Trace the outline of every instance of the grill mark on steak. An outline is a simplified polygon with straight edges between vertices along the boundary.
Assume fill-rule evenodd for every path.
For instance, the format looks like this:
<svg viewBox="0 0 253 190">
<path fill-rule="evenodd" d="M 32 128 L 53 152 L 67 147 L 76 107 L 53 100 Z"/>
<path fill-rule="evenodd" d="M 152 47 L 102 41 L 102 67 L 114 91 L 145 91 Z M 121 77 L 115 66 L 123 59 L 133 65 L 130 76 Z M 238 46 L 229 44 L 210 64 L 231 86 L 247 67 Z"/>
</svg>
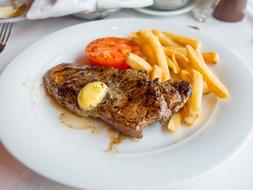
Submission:
<svg viewBox="0 0 253 190">
<path fill-rule="evenodd" d="M 60 64 L 49 70 L 44 77 L 44 85 L 49 95 L 50 95 L 63 107 L 81 116 L 86 117 L 88 116 L 100 118 L 117 129 L 122 133 L 137 138 L 141 138 L 143 134 L 142 129 L 147 126 L 154 123 L 159 122 L 166 125 L 172 114 L 179 111 L 186 103 L 191 93 L 191 87 L 189 83 L 184 81 L 178 82 L 167 81 L 160 84 L 157 79 L 152 81 L 149 78 L 146 72 L 131 69 L 121 70 L 108 67 L 84 66 L 80 66 L 72 64 Z M 109 91 L 103 101 L 93 110 L 85 111 L 80 108 L 77 101 L 78 92 L 87 84 L 95 81 L 99 81 L 103 82 L 109 87 Z"/>
</svg>

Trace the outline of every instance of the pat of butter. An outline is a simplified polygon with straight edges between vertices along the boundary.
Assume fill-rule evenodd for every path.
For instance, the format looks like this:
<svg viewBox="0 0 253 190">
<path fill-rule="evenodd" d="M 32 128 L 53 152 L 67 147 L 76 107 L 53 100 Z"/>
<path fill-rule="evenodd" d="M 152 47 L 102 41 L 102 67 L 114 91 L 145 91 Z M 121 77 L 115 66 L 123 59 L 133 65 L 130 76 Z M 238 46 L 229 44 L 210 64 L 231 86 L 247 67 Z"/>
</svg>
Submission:
<svg viewBox="0 0 253 190">
<path fill-rule="evenodd" d="M 102 102 L 108 91 L 108 88 L 106 84 L 101 82 L 93 82 L 88 84 L 82 88 L 78 95 L 78 103 L 81 109 L 86 110 L 90 110 L 94 108 L 100 103 Z"/>
<path fill-rule="evenodd" d="M 11 6 L 6 6 L 4 7 L 0 7 L 0 18 L 7 18 L 14 12 L 14 8 Z"/>
</svg>

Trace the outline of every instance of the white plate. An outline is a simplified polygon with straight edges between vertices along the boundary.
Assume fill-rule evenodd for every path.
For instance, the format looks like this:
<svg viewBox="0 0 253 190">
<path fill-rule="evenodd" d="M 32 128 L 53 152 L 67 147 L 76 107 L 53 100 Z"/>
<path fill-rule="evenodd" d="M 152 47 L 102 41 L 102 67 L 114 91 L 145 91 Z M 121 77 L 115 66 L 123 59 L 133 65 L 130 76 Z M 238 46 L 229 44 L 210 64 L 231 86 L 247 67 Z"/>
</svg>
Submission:
<svg viewBox="0 0 253 190">
<path fill-rule="evenodd" d="M 177 15 L 184 14 L 191 11 L 192 9 L 192 5 L 191 3 L 186 6 L 182 8 L 174 10 L 168 11 L 162 11 L 156 10 L 150 7 L 146 8 L 142 8 L 134 9 L 137 11 L 148 15 L 159 16 L 173 16 Z"/>
<path fill-rule="evenodd" d="M 13 61 L 3 72 L 0 79 L 0 106 L 1 110 L 0 119 L 0 132 L 2 143 L 14 156 L 28 167 L 42 175 L 62 183 L 81 188 L 94 189 L 160 189 L 173 186 L 204 174 L 222 163 L 234 154 L 246 141 L 252 132 L 253 92 L 252 84 L 253 80 L 250 70 L 228 47 L 200 32 L 186 27 L 170 24 L 166 21 L 131 19 L 119 19 L 115 20 L 105 20 L 81 24 L 57 32 L 35 43 L 18 55 Z M 118 148 L 119 153 L 109 154 L 104 151 L 108 142 L 106 130 L 98 135 L 94 135 L 89 132 L 67 128 L 58 120 L 59 112 L 49 102 L 41 85 L 41 78 L 45 71 L 53 66 L 62 62 L 72 62 L 83 57 L 83 48 L 90 41 L 101 36 L 126 36 L 130 33 L 141 28 L 156 28 L 162 30 L 169 30 L 201 39 L 204 45 L 203 50 L 216 50 L 221 56 L 221 63 L 213 67 L 215 72 L 228 88 L 231 94 L 230 100 L 217 102 L 213 95 L 206 96 L 204 109 L 200 122 L 191 128 L 182 127 L 180 131 L 174 134 L 165 133 L 159 125 L 149 127 L 144 130 L 144 137 L 141 141 L 125 140 Z M 95 121 L 89 120 L 90 125 Z"/>
</svg>

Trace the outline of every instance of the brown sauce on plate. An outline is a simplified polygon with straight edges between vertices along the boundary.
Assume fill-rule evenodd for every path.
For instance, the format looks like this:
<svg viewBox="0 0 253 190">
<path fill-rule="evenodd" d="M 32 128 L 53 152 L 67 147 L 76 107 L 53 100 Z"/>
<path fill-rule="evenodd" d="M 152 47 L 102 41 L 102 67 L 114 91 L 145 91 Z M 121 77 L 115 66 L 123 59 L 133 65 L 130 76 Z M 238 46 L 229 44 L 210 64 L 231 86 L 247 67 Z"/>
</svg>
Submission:
<svg viewBox="0 0 253 190">
<path fill-rule="evenodd" d="M 95 125 L 90 124 L 91 120 L 93 123 L 95 119 L 80 117 L 74 114 L 67 111 L 63 111 L 65 112 L 60 113 L 59 118 L 62 123 L 67 127 L 74 129 L 81 129 L 90 131 L 93 134 L 100 134 L 104 128 L 106 126 L 100 125 L 101 124 L 95 126 Z"/>
<path fill-rule="evenodd" d="M 46 96 L 53 107 L 57 109 L 60 113 L 59 115 L 59 119 L 64 126 L 72 129 L 85 130 L 89 131 L 90 132 L 95 135 L 97 135 L 101 133 L 104 129 L 107 129 L 108 136 L 109 140 L 109 142 L 105 151 L 105 152 L 112 153 L 116 153 L 117 151 L 118 145 L 120 145 L 127 137 L 119 132 L 115 129 L 108 125 L 100 119 L 96 119 L 88 117 L 87 118 L 79 116 L 75 114 L 70 112 L 67 110 L 63 108 L 49 95 L 45 92 Z"/>
<path fill-rule="evenodd" d="M 108 128 L 108 132 L 109 142 L 107 149 L 105 151 L 110 153 L 114 153 L 118 151 L 117 150 L 118 145 L 122 143 L 127 137 L 119 132 L 112 128 Z"/>
</svg>

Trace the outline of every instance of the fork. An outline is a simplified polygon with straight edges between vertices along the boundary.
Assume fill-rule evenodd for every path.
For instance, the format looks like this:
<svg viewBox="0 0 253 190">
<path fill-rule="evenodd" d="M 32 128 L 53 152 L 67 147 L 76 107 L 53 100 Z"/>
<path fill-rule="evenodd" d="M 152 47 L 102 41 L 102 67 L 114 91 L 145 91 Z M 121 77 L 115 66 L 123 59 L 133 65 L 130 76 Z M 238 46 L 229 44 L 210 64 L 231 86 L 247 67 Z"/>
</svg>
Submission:
<svg viewBox="0 0 253 190">
<path fill-rule="evenodd" d="M 12 29 L 13 23 L 7 22 L 0 22 L 0 54 L 3 51 L 7 43 L 11 33 Z"/>
</svg>

